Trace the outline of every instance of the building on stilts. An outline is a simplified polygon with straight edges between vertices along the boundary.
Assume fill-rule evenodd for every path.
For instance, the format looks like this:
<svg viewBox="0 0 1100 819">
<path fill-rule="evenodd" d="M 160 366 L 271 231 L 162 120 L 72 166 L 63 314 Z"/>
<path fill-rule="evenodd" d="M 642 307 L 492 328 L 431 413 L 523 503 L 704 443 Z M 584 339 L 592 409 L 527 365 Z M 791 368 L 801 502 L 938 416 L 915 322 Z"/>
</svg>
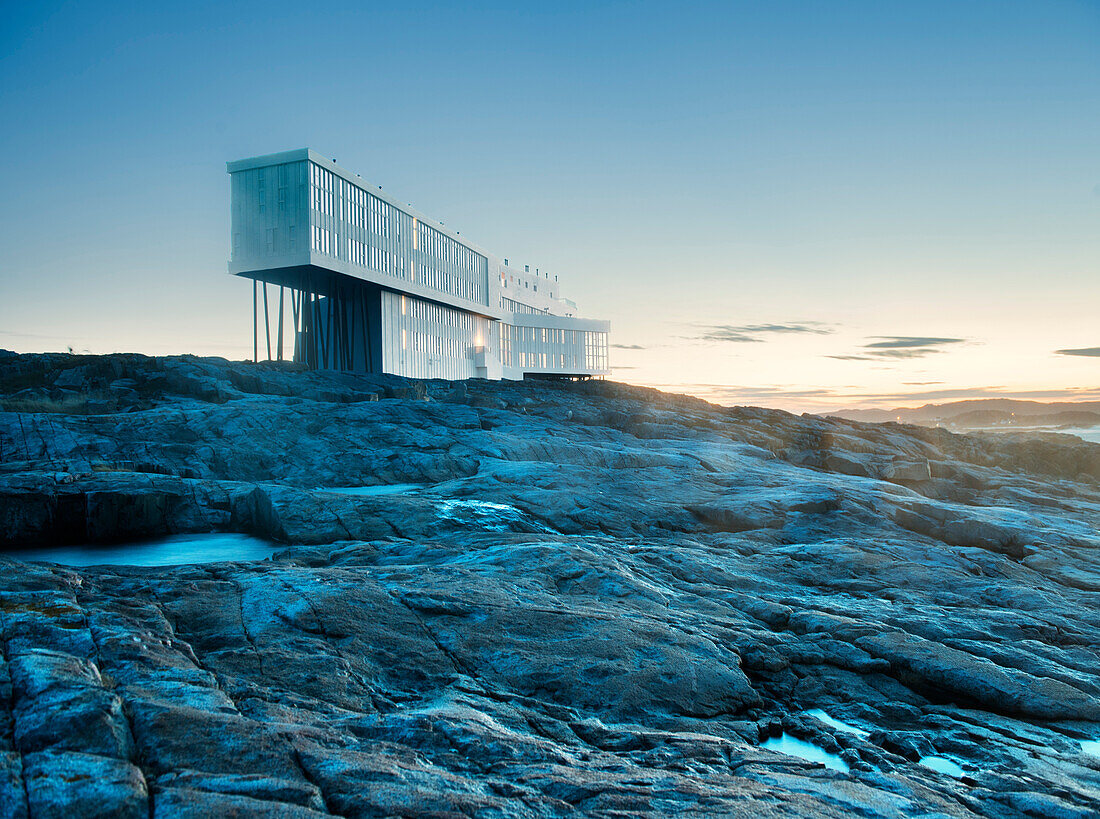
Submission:
<svg viewBox="0 0 1100 819">
<path fill-rule="evenodd" d="M 548 377 L 587 378 L 608 375 L 608 322 L 578 317 L 576 304 L 562 296 L 557 276 L 495 256 L 312 150 L 303 149 L 227 163 L 231 181 L 231 274 L 253 280 L 253 360 L 292 358 L 313 368 L 443 379 Z"/>
</svg>

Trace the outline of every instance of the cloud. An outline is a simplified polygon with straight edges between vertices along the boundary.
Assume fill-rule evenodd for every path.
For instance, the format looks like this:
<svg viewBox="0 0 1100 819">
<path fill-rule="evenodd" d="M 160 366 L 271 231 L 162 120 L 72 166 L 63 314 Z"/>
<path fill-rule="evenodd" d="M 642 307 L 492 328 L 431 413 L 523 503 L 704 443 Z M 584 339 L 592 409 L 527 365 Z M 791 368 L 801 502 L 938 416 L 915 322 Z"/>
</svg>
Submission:
<svg viewBox="0 0 1100 819">
<path fill-rule="evenodd" d="M 611 344 L 610 347 L 615 349 L 632 350 L 642 350 L 647 349 L 645 346 L 633 344 L 628 345 L 626 344 Z"/>
<path fill-rule="evenodd" d="M 47 339 L 56 340 L 59 336 L 53 335 L 8 331 L 0 330 L 0 335 L 5 336 L 18 338 Z"/>
<path fill-rule="evenodd" d="M 821 322 L 807 321 L 808 322 L 770 323 L 743 325 L 699 325 L 703 331 L 693 338 L 711 341 L 742 343 L 759 343 L 765 340 L 756 336 L 763 334 L 802 334 L 825 335 L 835 332 L 831 326 Z"/>
<path fill-rule="evenodd" d="M 943 350 L 932 347 L 925 348 L 903 349 L 889 349 L 872 351 L 872 355 L 881 358 L 904 360 L 918 358 L 922 358 L 932 354 L 942 353 Z"/>
<path fill-rule="evenodd" d="M 1100 357 L 1100 347 L 1095 347 L 1091 348 L 1065 349 L 1055 350 L 1056 353 L 1061 355 L 1091 357 Z"/>
<path fill-rule="evenodd" d="M 928 337 L 873 336 L 881 340 L 864 346 L 870 349 L 898 349 L 921 348 L 951 344 L 963 343 L 966 339 L 954 338 Z"/>
<path fill-rule="evenodd" d="M 716 341 L 742 343 L 755 343 L 762 342 L 763 340 L 746 334 L 733 327 L 727 326 L 715 326 L 699 335 L 698 338 L 708 341 Z"/>
<path fill-rule="evenodd" d="M 817 334 L 821 336 L 835 332 L 830 326 L 820 322 L 799 322 L 795 323 L 779 324 L 773 323 L 746 325 L 736 329 L 747 332 L 772 333 Z"/>
<path fill-rule="evenodd" d="M 875 339 L 864 345 L 859 354 L 839 355 L 828 355 L 823 357 L 846 361 L 903 360 L 916 359 L 943 352 L 942 348 L 951 345 L 967 343 L 967 339 L 940 337 L 882 336 L 872 336 L 868 339 Z"/>
</svg>

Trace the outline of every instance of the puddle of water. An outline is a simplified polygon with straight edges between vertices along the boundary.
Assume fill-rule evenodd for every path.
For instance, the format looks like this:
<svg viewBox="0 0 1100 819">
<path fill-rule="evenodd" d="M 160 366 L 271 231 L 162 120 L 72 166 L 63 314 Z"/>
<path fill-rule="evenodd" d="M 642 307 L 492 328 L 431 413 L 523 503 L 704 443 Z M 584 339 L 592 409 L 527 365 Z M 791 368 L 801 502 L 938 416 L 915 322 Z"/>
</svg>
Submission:
<svg viewBox="0 0 1100 819">
<path fill-rule="evenodd" d="M 384 485 L 349 487 L 320 487 L 314 490 L 329 493 L 342 494 L 358 496 L 373 496 L 406 493 L 423 488 L 422 484 L 400 483 Z"/>
<path fill-rule="evenodd" d="M 437 508 L 442 519 L 467 524 L 473 524 L 483 529 L 494 531 L 522 531 L 548 531 L 545 527 L 527 518 L 525 514 L 513 506 L 477 500 L 452 500 L 441 501 Z"/>
<path fill-rule="evenodd" d="M 808 715 L 836 729 L 853 734 L 862 738 L 866 738 L 870 735 L 869 732 L 829 716 L 826 712 L 821 709 L 813 709 L 805 712 Z"/>
<path fill-rule="evenodd" d="M 840 757 L 804 740 L 783 733 L 778 737 L 770 737 L 760 746 L 764 748 L 804 759 L 808 761 L 820 763 L 831 769 L 846 773 L 850 770 L 848 764 Z"/>
<path fill-rule="evenodd" d="M 1098 757 L 1100 757 L 1100 741 L 1094 740 L 1081 740 L 1082 751 L 1087 754 Z"/>
<path fill-rule="evenodd" d="M 920 758 L 919 763 L 937 772 L 958 778 L 964 776 L 964 771 L 961 766 L 952 760 L 944 757 L 936 756 L 926 756 Z"/>
<path fill-rule="evenodd" d="M 132 566 L 165 566 L 233 561 L 253 561 L 268 558 L 284 546 L 245 534 L 229 533 L 175 535 L 120 544 L 49 547 L 2 551 L 4 556 L 24 561 L 56 563 L 71 566 L 125 565 Z"/>
</svg>

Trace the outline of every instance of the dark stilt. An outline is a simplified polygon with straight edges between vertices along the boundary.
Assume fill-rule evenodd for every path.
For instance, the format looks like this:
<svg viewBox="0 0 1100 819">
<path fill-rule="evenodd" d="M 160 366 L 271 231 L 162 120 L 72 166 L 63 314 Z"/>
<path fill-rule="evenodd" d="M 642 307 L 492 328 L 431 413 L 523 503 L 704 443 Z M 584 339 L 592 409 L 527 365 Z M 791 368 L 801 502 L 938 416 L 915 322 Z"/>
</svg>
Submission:
<svg viewBox="0 0 1100 819">
<path fill-rule="evenodd" d="M 320 361 L 319 365 L 322 369 L 326 366 L 327 358 L 327 327 L 322 327 L 322 323 L 320 319 L 321 306 L 315 294 L 313 303 L 315 312 L 314 322 L 315 330 L 317 334 L 320 351 Z M 316 328 L 321 328 L 319 333 Z"/>
<path fill-rule="evenodd" d="M 329 316 L 331 324 L 330 331 L 331 331 L 330 342 L 332 349 L 332 368 L 338 370 L 342 368 L 342 345 L 341 328 L 339 318 L 339 286 L 334 283 L 330 290 Z"/>
<path fill-rule="evenodd" d="M 267 292 L 267 282 L 263 282 L 263 302 L 265 322 L 265 329 L 267 356 L 266 360 L 270 361 L 272 357 L 271 352 L 271 344 L 270 323 L 268 303 Z"/>
<path fill-rule="evenodd" d="M 373 373 L 377 370 L 371 348 L 373 317 L 371 311 L 371 288 L 358 282 L 344 281 L 339 278 L 308 275 L 294 285 L 279 284 L 278 306 L 269 302 L 266 284 L 254 279 L 253 307 L 254 311 L 254 360 L 259 360 L 259 317 L 261 296 L 257 289 L 263 283 L 263 315 L 268 360 L 279 361 L 289 360 L 285 351 L 287 318 L 292 324 L 293 360 L 313 369 L 329 369 L 348 372 Z M 272 332 L 271 319 L 276 320 L 276 328 Z"/>
<path fill-rule="evenodd" d="M 312 308 L 310 301 L 311 297 L 307 290 L 303 290 L 300 305 L 301 315 L 304 337 L 304 347 L 303 354 L 306 365 L 311 369 L 315 367 L 311 350 L 313 342 L 313 334 L 311 328 L 311 319 L 310 312 Z"/>
<path fill-rule="evenodd" d="M 345 293 L 343 286 L 337 291 L 339 296 L 335 308 L 337 312 L 338 327 L 340 332 L 340 355 L 339 368 L 343 370 L 348 370 L 347 355 L 348 349 L 348 338 L 347 333 Z"/>
<path fill-rule="evenodd" d="M 258 358 L 258 338 L 257 315 L 257 289 L 258 283 L 256 279 L 253 279 L 253 308 L 254 352 L 253 362 L 255 363 Z"/>
<path fill-rule="evenodd" d="M 327 300 L 327 319 L 325 329 L 325 343 L 326 347 L 325 366 L 335 368 L 336 354 L 334 347 L 334 307 L 333 288 L 330 286 Z"/>
<path fill-rule="evenodd" d="M 360 321 L 362 330 L 362 353 L 364 361 L 364 371 L 369 373 L 372 372 L 372 364 L 369 353 L 368 343 L 367 320 L 367 306 L 366 289 L 361 287 L 359 293 L 358 305 L 360 309 L 361 315 Z"/>
<path fill-rule="evenodd" d="M 292 288 L 291 295 L 291 304 L 293 320 L 294 334 L 294 361 L 301 361 L 304 356 L 304 350 L 302 346 L 303 339 L 299 322 L 300 314 L 300 301 L 301 291 Z"/>
<path fill-rule="evenodd" d="M 283 335 L 284 313 L 284 286 L 280 284 L 279 299 L 278 320 L 277 343 L 277 361 L 283 361 Z"/>
<path fill-rule="evenodd" d="M 303 296 L 307 301 L 303 304 L 303 321 L 307 328 L 307 364 L 310 369 L 318 369 L 318 343 L 316 321 L 316 306 L 313 292 L 304 292 Z"/>
<path fill-rule="evenodd" d="M 343 369 L 350 371 L 354 369 L 352 355 L 352 336 L 351 334 L 352 326 L 349 322 L 349 314 L 352 304 L 352 295 L 354 291 L 344 289 L 342 294 L 340 315 L 343 329 L 343 338 L 344 362 Z"/>
</svg>

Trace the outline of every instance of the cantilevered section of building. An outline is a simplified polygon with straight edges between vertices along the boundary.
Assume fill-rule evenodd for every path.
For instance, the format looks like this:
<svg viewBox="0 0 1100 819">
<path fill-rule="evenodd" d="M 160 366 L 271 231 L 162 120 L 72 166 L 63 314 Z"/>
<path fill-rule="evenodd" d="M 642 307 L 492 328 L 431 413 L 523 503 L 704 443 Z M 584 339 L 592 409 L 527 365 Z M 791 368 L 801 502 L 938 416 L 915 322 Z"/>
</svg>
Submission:
<svg viewBox="0 0 1100 819">
<path fill-rule="evenodd" d="M 393 374 L 421 378 L 523 378 L 527 376 L 591 377 L 608 374 L 608 322 L 576 317 L 576 304 L 562 297 L 557 277 L 514 267 L 418 212 L 313 151 L 304 149 L 227 163 L 232 193 L 232 251 L 229 272 L 253 281 L 254 357 L 283 360 L 285 345 L 291 345 L 293 358 L 315 368 Z"/>
</svg>

